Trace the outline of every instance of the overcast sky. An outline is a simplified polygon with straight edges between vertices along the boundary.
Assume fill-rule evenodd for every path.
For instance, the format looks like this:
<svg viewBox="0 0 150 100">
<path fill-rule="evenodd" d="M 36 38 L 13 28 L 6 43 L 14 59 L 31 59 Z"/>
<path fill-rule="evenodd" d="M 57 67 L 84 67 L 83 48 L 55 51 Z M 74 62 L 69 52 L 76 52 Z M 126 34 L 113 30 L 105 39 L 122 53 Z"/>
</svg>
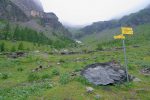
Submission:
<svg viewBox="0 0 150 100">
<path fill-rule="evenodd" d="M 108 20 L 121 17 L 121 16 L 126 15 L 131 13 L 136 12 L 150 4 L 150 0 L 41 0 L 42 3 L 45 11 L 48 12 L 53 12 L 58 16 L 60 21 L 64 24 L 77 25 L 84 25 L 91 24 L 92 22 Z"/>
</svg>

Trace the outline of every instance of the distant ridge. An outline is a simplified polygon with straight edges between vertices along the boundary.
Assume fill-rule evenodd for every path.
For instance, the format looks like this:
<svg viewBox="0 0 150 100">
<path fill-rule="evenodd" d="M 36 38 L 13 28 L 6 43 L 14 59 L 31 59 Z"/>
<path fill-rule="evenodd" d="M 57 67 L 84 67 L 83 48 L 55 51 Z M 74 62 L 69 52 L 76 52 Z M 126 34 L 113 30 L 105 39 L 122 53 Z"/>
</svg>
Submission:
<svg viewBox="0 0 150 100">
<path fill-rule="evenodd" d="M 136 13 L 133 13 L 127 16 L 125 16 L 118 20 L 102 21 L 93 23 L 92 25 L 89 25 L 85 27 L 80 30 L 82 33 L 81 33 L 82 35 L 81 36 L 87 35 L 89 34 L 98 33 L 106 29 L 110 29 L 115 28 L 122 26 L 134 26 L 132 27 L 139 25 L 145 24 L 146 23 L 150 23 L 150 4 L 149 6 L 142 10 Z"/>
</svg>

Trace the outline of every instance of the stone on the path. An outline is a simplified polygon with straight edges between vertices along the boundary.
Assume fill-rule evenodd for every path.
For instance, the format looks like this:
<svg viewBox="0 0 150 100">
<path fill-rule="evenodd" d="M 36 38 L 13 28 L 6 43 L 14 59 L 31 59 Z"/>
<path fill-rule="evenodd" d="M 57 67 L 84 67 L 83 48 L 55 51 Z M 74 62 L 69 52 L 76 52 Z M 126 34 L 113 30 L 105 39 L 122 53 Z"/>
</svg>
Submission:
<svg viewBox="0 0 150 100">
<path fill-rule="evenodd" d="M 98 94 L 96 94 L 95 97 L 96 100 L 98 100 L 102 97 Z"/>
<path fill-rule="evenodd" d="M 23 57 L 27 54 L 24 52 L 12 52 L 14 53 L 9 53 L 6 55 L 10 58 L 14 58 L 14 59 L 19 57 Z"/>
<path fill-rule="evenodd" d="M 86 87 L 86 91 L 87 93 L 91 93 L 95 90 L 91 87 Z"/>
<path fill-rule="evenodd" d="M 150 75 L 150 68 L 145 68 L 141 70 L 141 74 L 142 73 L 145 75 Z"/>
<path fill-rule="evenodd" d="M 86 67 L 83 71 L 82 69 L 81 75 L 82 75 L 90 82 L 96 85 L 105 85 L 117 83 L 121 83 L 125 81 L 126 81 L 126 71 L 123 69 L 122 69 L 120 64 L 115 62 L 114 60 L 113 62 L 103 63 L 99 63 L 93 64 L 86 66 Z"/>
<path fill-rule="evenodd" d="M 60 65 L 59 61 L 57 64 L 58 65 Z"/>
<path fill-rule="evenodd" d="M 138 78 L 135 78 L 134 77 L 133 82 L 140 82 L 142 80 Z"/>
</svg>

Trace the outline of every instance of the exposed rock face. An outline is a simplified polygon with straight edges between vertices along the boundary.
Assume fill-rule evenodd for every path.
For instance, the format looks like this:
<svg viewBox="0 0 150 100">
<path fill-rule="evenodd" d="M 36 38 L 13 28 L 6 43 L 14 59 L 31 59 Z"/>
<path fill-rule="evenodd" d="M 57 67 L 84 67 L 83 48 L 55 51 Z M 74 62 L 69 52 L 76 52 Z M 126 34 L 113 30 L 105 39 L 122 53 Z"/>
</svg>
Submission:
<svg viewBox="0 0 150 100">
<path fill-rule="evenodd" d="M 22 10 L 18 8 L 19 7 L 13 4 L 13 3 L 8 0 L 1 0 L 0 3 L 0 19 L 5 19 L 13 21 L 27 21 L 30 19 L 24 14 L 26 13 L 22 12 Z"/>
<path fill-rule="evenodd" d="M 61 28 L 62 28 L 63 25 L 59 22 L 58 17 L 53 13 L 43 13 L 42 17 L 43 15 L 42 19 L 42 23 L 43 22 L 45 26 L 50 26 L 54 28 L 54 29 Z"/>
<path fill-rule="evenodd" d="M 40 16 L 40 13 L 44 12 L 43 8 L 39 0 L 11 0 L 11 2 L 12 2 L 16 5 L 28 16 L 33 15 L 33 16 L 36 15 Z"/>
<path fill-rule="evenodd" d="M 8 20 L 14 22 L 20 22 L 18 23 L 24 26 L 29 27 L 36 30 L 37 31 L 43 32 L 51 34 L 54 32 L 59 33 L 63 33 L 60 35 L 70 36 L 70 34 L 68 30 L 60 23 L 58 17 L 53 13 L 48 13 L 44 12 L 42 5 L 40 2 L 40 0 L 0 0 L 0 19 L 3 19 Z"/>
<path fill-rule="evenodd" d="M 99 63 L 93 64 L 86 66 L 86 67 L 82 72 L 81 74 L 90 82 L 96 85 L 105 85 L 117 83 L 121 83 L 125 81 L 126 81 L 126 74 L 125 70 L 123 70 L 119 64 L 114 62 L 110 62 L 108 63 Z"/>
</svg>

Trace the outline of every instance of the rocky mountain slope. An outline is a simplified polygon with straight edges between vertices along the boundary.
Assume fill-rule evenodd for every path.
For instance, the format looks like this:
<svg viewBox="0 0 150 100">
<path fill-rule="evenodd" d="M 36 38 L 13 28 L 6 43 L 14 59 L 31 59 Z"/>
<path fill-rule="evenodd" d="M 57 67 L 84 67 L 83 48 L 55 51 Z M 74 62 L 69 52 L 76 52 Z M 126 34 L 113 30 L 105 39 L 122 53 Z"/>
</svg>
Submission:
<svg viewBox="0 0 150 100">
<path fill-rule="evenodd" d="M 58 33 L 62 35 L 69 36 L 70 36 L 70 34 L 66 28 L 60 23 L 58 18 L 55 14 L 51 12 L 49 13 L 45 13 L 43 9 L 42 5 L 39 0 L 1 0 L 0 3 L 0 19 L 3 20 L 8 20 L 12 22 L 13 23 L 18 24 L 22 26 L 29 27 L 35 30 L 40 32 L 44 32 L 46 35 L 50 37 L 53 33 Z"/>
<path fill-rule="evenodd" d="M 13 21 L 23 21 L 21 22 L 26 21 L 30 20 L 29 19 L 25 14 L 26 13 L 22 12 L 22 10 L 17 7 L 19 6 L 17 6 L 10 1 L 6 0 L 1 0 L 0 3 L 0 19 L 3 19 Z"/>
<path fill-rule="evenodd" d="M 148 7 L 136 13 L 131 14 L 127 16 L 125 16 L 122 18 L 118 20 L 103 21 L 92 23 L 94 24 L 85 27 L 81 29 L 82 33 L 82 36 L 85 35 L 89 34 L 102 32 L 103 30 L 115 28 L 123 26 L 130 26 L 135 27 L 133 26 L 141 25 L 146 23 L 150 23 L 150 8 L 148 5 Z"/>
</svg>

